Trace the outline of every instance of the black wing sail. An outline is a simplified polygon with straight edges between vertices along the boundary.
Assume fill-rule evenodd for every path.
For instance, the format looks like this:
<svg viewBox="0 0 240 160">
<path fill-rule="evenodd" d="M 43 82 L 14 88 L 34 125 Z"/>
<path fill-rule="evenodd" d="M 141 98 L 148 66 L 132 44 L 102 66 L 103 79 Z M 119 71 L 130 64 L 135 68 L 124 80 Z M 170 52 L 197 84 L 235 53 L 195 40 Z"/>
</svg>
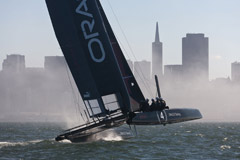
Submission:
<svg viewBox="0 0 240 160">
<path fill-rule="evenodd" d="M 100 13 L 95 0 L 46 0 L 47 5 L 53 26 L 57 38 L 71 72 L 85 104 L 90 117 L 100 117 L 110 113 L 113 111 L 121 109 L 124 114 L 130 111 L 130 102 L 128 92 L 122 78 L 121 73 L 108 36 L 104 27 Z"/>
<path fill-rule="evenodd" d="M 111 27 L 104 11 L 99 0 L 96 0 L 98 4 L 99 9 L 102 18 L 111 43 L 113 49 L 117 59 L 118 64 L 120 68 L 122 76 L 123 76 L 124 82 L 127 88 L 128 92 L 130 96 L 131 109 L 132 111 L 136 111 L 139 110 L 139 104 L 140 102 L 145 100 L 145 99 L 133 74 L 126 60 L 118 42 Z"/>
</svg>

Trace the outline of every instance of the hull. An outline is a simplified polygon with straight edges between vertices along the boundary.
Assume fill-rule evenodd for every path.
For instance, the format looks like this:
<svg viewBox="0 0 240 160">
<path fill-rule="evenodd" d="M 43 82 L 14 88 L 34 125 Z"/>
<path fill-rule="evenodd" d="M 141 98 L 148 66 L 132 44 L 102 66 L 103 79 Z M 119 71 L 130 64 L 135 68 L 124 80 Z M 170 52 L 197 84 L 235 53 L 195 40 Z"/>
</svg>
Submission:
<svg viewBox="0 0 240 160">
<path fill-rule="evenodd" d="M 147 112 L 136 113 L 136 115 L 132 120 L 130 124 L 135 125 L 161 125 L 176 123 L 194 120 L 203 118 L 202 117 L 202 116 L 198 109 L 190 109 L 181 108 L 177 109 L 165 109 L 161 111 L 157 111 Z"/>
<path fill-rule="evenodd" d="M 129 124 L 132 125 L 163 125 L 188 121 L 199 119 L 203 118 L 202 117 L 201 113 L 196 109 L 165 109 L 161 111 L 143 112 L 136 113 L 136 115 Z M 96 134 L 98 133 L 114 127 L 118 127 L 126 122 L 126 120 L 124 116 L 120 116 L 112 119 L 101 121 L 83 126 L 79 126 L 68 130 L 65 133 L 58 136 L 54 139 L 57 141 L 65 140 L 65 139 L 69 140 L 74 143 L 79 142 L 88 142 L 95 141 L 96 139 Z"/>
<path fill-rule="evenodd" d="M 118 127 L 125 123 L 125 116 L 121 116 L 106 120 L 101 121 L 97 122 L 94 122 L 90 124 L 85 125 L 76 127 L 65 131 L 65 133 L 58 135 L 55 139 L 56 141 L 69 140 L 72 142 L 76 143 L 79 142 L 88 142 L 95 141 L 96 139 L 96 137 L 95 137 L 97 133 L 116 127 Z"/>
</svg>

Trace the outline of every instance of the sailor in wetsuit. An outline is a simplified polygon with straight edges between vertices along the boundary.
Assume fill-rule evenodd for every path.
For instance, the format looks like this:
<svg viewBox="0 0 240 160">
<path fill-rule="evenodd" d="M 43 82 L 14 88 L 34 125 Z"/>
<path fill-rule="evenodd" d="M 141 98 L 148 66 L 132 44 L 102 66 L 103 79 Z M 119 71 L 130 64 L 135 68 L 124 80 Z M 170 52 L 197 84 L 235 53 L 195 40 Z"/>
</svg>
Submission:
<svg viewBox="0 0 240 160">
<path fill-rule="evenodd" d="M 149 100 L 147 98 L 146 100 L 141 102 L 140 105 L 140 110 L 144 112 L 149 111 L 149 102 L 148 104 Z"/>
<path fill-rule="evenodd" d="M 152 102 L 150 106 L 150 111 L 156 111 L 157 108 L 156 103 L 154 99 L 152 99 Z"/>
<path fill-rule="evenodd" d="M 166 105 L 165 101 L 161 98 L 156 98 L 156 102 L 157 110 L 161 110 L 160 111 L 164 109 Z"/>
<path fill-rule="evenodd" d="M 168 108 L 170 107 L 166 106 L 166 102 L 161 98 L 156 98 L 157 109 L 161 111 L 161 110 L 166 109 L 170 109 Z"/>
<path fill-rule="evenodd" d="M 149 107 L 148 99 L 145 99 L 147 100 L 141 102 L 140 105 L 140 110 L 144 112 L 153 111 L 162 111 L 164 109 L 170 109 L 168 108 L 170 107 L 166 106 L 166 102 L 161 98 L 156 98 L 156 102 L 154 99 L 151 100 L 152 102 L 150 106 Z"/>
</svg>

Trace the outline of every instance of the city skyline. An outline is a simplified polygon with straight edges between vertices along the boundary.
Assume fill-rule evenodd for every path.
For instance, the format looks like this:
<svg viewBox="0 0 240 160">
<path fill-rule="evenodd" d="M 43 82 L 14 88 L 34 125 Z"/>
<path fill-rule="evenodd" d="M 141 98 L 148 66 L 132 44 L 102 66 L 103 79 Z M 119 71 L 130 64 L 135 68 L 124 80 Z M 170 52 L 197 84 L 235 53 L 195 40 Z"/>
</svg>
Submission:
<svg viewBox="0 0 240 160">
<path fill-rule="evenodd" d="M 62 54 L 62 56 L 44 56 L 44 66 L 40 67 L 32 67 L 26 66 L 25 57 L 26 59 L 25 55 L 19 54 L 10 54 L 5 56 L 5 58 L 0 66 L 2 66 L 2 70 L 0 70 L 0 73 L 12 73 L 22 73 L 26 71 L 36 72 L 36 74 L 39 70 L 48 69 L 46 70 L 56 71 L 60 69 L 64 69 L 66 72 L 68 69 L 68 67 L 66 63 L 65 58 Z M 169 65 L 164 65 L 163 80 L 165 81 L 169 81 L 167 80 L 173 81 L 184 82 L 184 77 L 188 79 L 187 81 L 191 82 L 191 79 L 194 80 L 200 80 L 204 77 L 198 76 L 194 78 L 196 79 L 192 79 L 192 78 L 195 74 L 201 73 L 202 69 L 200 65 L 197 69 L 195 66 L 196 73 L 188 73 L 190 77 L 185 77 L 186 75 L 182 72 L 184 71 L 183 64 L 171 64 Z M 138 79 L 141 84 L 144 80 L 148 81 L 150 80 L 154 80 L 151 61 L 144 60 L 138 61 L 133 61 L 127 58 L 127 62 L 130 68 L 136 79 Z M 235 83 L 238 84 L 240 79 L 240 69 L 239 71 L 240 66 L 240 62 L 234 61 L 236 62 L 231 63 L 231 79 L 228 77 L 218 77 L 214 79 L 210 80 L 207 81 L 209 82 L 213 82 L 220 79 L 225 80 L 230 80 Z M 207 82 L 205 77 L 203 82 Z M 190 35 L 193 36 L 199 36 L 198 34 L 196 35 Z"/>
<path fill-rule="evenodd" d="M 231 76 L 231 63 L 239 60 L 240 47 L 238 46 L 240 34 L 239 28 L 240 24 L 238 18 L 240 14 L 239 6 L 240 2 L 236 0 L 229 1 L 223 0 L 216 0 L 210 1 L 204 0 L 200 2 L 185 0 L 181 2 L 174 0 L 165 2 L 153 0 L 139 3 L 137 0 L 130 1 L 111 1 L 111 6 L 107 0 L 102 0 L 102 3 L 114 31 L 123 46 L 125 55 L 127 59 L 131 59 L 135 61 L 146 60 L 151 60 L 151 43 L 154 39 L 155 33 L 155 23 L 159 22 L 159 32 L 161 41 L 163 44 L 163 64 L 181 64 L 181 38 L 188 33 L 203 33 L 209 38 L 210 74 L 210 79 L 214 79 L 218 77 L 226 77 Z M 0 16 L 0 61 L 1 63 L 7 54 L 26 54 L 26 66 L 31 67 L 38 67 L 43 66 L 43 62 L 44 56 L 48 56 L 62 55 L 61 51 L 54 35 L 44 0 L 35 2 L 29 0 L 25 0 L 20 2 L 16 0 L 0 1 L 0 14 L 5 16 Z M 128 40 L 127 43 L 118 25 L 119 22 Z M 128 43 L 130 44 L 136 58 L 132 56 L 130 49 L 128 49 Z M 118 20 L 117 21 L 111 10 L 112 7 Z"/>
<path fill-rule="evenodd" d="M 1 90 L 0 95 L 0 99 L 1 105 L 0 110 L 2 114 L 0 114 L 0 120 L 6 120 L 10 114 L 11 115 L 24 120 L 32 120 L 35 115 L 44 115 L 42 118 L 38 116 L 37 120 L 42 120 L 46 118 L 46 116 L 53 120 L 62 117 L 58 115 L 62 112 L 66 113 L 66 109 L 71 112 L 74 111 L 74 106 L 83 101 L 80 98 L 77 104 L 73 97 L 78 95 L 77 87 L 69 71 L 66 66 L 66 62 L 64 56 L 48 56 L 44 57 L 44 68 L 30 68 L 25 65 L 25 55 L 8 55 L 4 61 L 4 69 L 0 74 L 0 86 Z M 181 65 L 166 65 L 165 70 L 167 69 L 161 82 L 161 91 L 169 106 L 173 107 L 177 106 L 181 107 L 190 106 L 200 109 L 204 116 L 204 120 L 210 121 L 215 119 L 222 120 L 231 121 L 239 120 L 239 116 L 236 114 L 239 108 L 239 89 L 240 85 L 239 72 L 240 63 L 232 63 L 232 72 L 235 79 L 223 78 L 219 78 L 207 83 L 203 81 L 197 81 L 193 83 L 191 78 L 187 79 L 182 79 L 181 72 Z M 128 61 L 135 74 L 135 77 L 141 90 L 144 94 L 145 98 L 153 98 L 156 90 L 154 82 L 154 79 L 150 79 L 150 75 L 151 65 L 149 61 L 140 61 L 134 62 Z M 218 108 L 220 112 L 216 116 L 214 108 Z M 139 71 L 139 67 L 141 68 L 144 66 L 143 72 Z M 27 113 L 29 115 L 27 119 L 24 118 Z M 60 96 L 62 101 L 58 101 Z M 225 108 L 228 107 L 227 114 Z M 204 104 L 208 102 L 208 106 Z M 54 113 L 53 117 L 50 116 Z"/>
</svg>

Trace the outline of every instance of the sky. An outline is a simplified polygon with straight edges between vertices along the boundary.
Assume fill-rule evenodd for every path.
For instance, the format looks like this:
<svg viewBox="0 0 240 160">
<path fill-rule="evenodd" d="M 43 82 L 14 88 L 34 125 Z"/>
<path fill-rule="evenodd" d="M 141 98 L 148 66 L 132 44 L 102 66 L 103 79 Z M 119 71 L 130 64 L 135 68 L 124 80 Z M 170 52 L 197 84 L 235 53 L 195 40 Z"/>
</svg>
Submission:
<svg viewBox="0 0 240 160">
<path fill-rule="evenodd" d="M 154 41 L 156 22 L 159 22 L 160 40 L 163 44 L 163 58 L 164 64 L 181 64 L 182 38 L 186 36 L 186 33 L 204 33 L 209 39 L 210 79 L 221 77 L 227 77 L 231 75 L 231 62 L 240 61 L 240 0 L 150 0 L 146 1 L 142 0 L 101 0 L 102 4 L 113 29 L 121 45 L 127 59 L 135 60 L 151 60 L 151 43 Z M 44 61 L 44 56 L 50 56 L 63 55 L 61 51 L 55 36 L 44 0 L 0 0 L 0 65 L 7 54 L 20 54 L 25 55 L 26 67 L 43 67 Z"/>
</svg>

